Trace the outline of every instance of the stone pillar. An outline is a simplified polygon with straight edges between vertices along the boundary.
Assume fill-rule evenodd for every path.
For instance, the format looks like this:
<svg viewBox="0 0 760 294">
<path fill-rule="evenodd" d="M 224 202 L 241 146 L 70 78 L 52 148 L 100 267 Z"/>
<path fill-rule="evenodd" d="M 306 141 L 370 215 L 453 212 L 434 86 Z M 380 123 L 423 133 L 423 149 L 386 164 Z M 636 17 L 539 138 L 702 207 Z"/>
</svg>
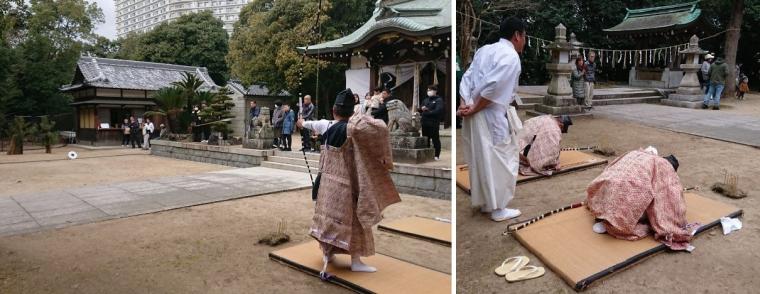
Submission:
<svg viewBox="0 0 760 294">
<path fill-rule="evenodd" d="M 581 113 L 581 109 L 572 95 L 572 89 L 570 85 L 570 76 L 574 67 L 570 55 L 571 51 L 574 47 L 566 38 L 566 28 L 560 23 L 555 29 L 555 42 L 544 47 L 551 51 L 551 62 L 545 65 L 551 76 L 551 80 L 548 86 L 547 94 L 544 98 L 543 103 L 535 106 L 535 112 L 528 114 L 532 115 L 551 114 L 553 115 Z"/>
<path fill-rule="evenodd" d="M 702 104 L 704 93 L 700 86 L 698 79 L 697 74 L 701 67 L 699 63 L 699 56 L 708 52 L 698 47 L 699 38 L 694 34 L 690 39 L 688 48 L 684 50 L 679 51 L 679 54 L 685 54 L 684 64 L 681 64 L 681 69 L 685 72 L 675 93 L 669 95 L 668 98 L 661 100 L 662 104 L 673 106 L 689 108 L 700 108 Z"/>
</svg>

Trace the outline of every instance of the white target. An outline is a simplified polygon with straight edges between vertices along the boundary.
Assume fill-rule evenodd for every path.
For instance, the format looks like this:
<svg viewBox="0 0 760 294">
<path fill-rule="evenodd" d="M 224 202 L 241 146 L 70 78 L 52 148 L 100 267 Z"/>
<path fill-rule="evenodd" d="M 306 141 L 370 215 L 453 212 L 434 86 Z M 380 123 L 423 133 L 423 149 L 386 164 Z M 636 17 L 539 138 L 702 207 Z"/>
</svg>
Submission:
<svg viewBox="0 0 760 294">
<path fill-rule="evenodd" d="M 78 156 L 78 154 L 74 151 L 69 151 L 67 155 L 67 157 L 71 160 L 73 160 L 77 158 Z"/>
</svg>

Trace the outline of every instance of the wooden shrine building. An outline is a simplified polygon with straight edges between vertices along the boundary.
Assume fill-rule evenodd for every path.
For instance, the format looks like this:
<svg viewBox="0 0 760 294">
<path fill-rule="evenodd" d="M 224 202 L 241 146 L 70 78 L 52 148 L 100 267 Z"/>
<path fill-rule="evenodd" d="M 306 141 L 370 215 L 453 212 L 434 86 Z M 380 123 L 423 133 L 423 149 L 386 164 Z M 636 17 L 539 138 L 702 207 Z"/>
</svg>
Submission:
<svg viewBox="0 0 760 294">
<path fill-rule="evenodd" d="M 394 95 L 404 102 L 411 111 L 417 111 L 422 99 L 426 98 L 426 87 L 430 84 L 438 84 L 440 97 L 450 97 L 453 89 L 449 78 L 453 72 L 451 66 L 451 0 L 379 0 L 372 16 L 363 25 L 353 32 L 341 38 L 318 44 L 299 48 L 299 52 L 306 53 L 309 57 L 344 63 L 350 67 L 346 72 L 346 86 L 363 98 L 365 94 L 381 84 L 380 77 L 384 72 L 395 76 L 395 85 L 392 89 Z M 450 113 L 451 107 L 450 99 L 445 99 L 445 113 Z M 444 123 L 445 127 L 450 125 L 451 119 L 447 114 Z"/>
</svg>

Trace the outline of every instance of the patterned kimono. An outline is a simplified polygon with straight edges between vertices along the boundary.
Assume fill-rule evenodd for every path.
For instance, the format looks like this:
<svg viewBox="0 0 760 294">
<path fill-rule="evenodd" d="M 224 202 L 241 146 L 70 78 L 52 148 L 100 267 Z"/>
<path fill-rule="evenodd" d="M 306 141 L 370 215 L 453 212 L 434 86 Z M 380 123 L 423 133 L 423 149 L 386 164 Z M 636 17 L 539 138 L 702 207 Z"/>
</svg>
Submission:
<svg viewBox="0 0 760 294">
<path fill-rule="evenodd" d="M 323 145 L 320 160 L 321 180 L 310 235 L 319 241 L 323 254 L 349 254 L 353 256 L 369 256 L 375 254 L 372 227 L 382 220 L 382 211 L 388 206 L 401 200 L 389 174 L 393 166 L 388 129 L 384 122 L 363 114 L 356 114 L 349 120 L 346 133 L 347 137 L 344 144 L 337 148 L 327 144 Z"/>
<path fill-rule="evenodd" d="M 699 224 L 688 224 L 686 218 L 686 205 L 682 193 L 682 187 L 679 178 L 671 164 L 665 159 L 640 150 L 629 152 L 611 162 L 599 176 L 591 182 L 587 188 L 587 207 L 596 218 L 604 220 L 607 233 L 619 239 L 636 240 L 646 237 L 650 231 L 654 231 L 654 238 L 674 250 L 684 250 L 688 248 L 692 233 Z"/>
<path fill-rule="evenodd" d="M 527 162 L 521 159 L 519 169 L 520 175 L 550 175 L 559 168 L 560 161 L 559 160 L 560 152 L 561 130 L 558 125 L 556 119 L 550 115 L 544 115 L 526 120 L 523 124 L 523 129 L 519 136 L 519 148 L 521 154 L 526 146 L 535 138 L 532 144 L 527 157 Z"/>
</svg>

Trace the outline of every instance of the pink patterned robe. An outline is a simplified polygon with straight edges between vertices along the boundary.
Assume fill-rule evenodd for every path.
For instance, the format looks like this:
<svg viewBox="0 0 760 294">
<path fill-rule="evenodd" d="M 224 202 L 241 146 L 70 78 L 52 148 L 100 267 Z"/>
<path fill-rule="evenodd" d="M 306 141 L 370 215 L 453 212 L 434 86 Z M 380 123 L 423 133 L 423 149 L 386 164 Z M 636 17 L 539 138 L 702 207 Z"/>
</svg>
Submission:
<svg viewBox="0 0 760 294">
<path fill-rule="evenodd" d="M 389 132 L 384 122 L 365 114 L 356 114 L 350 118 L 347 128 L 347 138 L 343 146 L 337 148 L 324 144 L 320 160 L 321 180 L 310 235 L 319 241 L 323 254 L 349 254 L 353 256 L 372 256 L 375 252 L 372 227 L 382 220 L 382 212 L 387 206 L 402 201 L 390 176 L 390 171 L 393 167 L 390 144 Z"/>
<path fill-rule="evenodd" d="M 619 239 L 636 240 L 644 238 L 653 230 L 654 238 L 674 250 L 684 250 L 688 248 L 692 233 L 698 224 L 688 224 L 686 218 L 686 204 L 682 194 L 682 186 L 677 174 L 669 162 L 661 157 L 639 150 L 629 152 L 612 161 L 597 178 L 592 181 L 587 188 L 587 207 L 596 218 L 604 220 L 607 233 Z M 648 224 L 639 221 L 648 219 Z"/>
<path fill-rule="evenodd" d="M 559 160 L 560 151 L 561 131 L 555 118 L 550 115 L 544 115 L 526 120 L 523 124 L 523 129 L 519 136 L 519 148 L 521 155 L 526 145 L 531 143 L 534 136 L 536 136 L 529 151 L 527 158 L 527 162 L 520 160 L 519 174 L 528 176 L 537 175 L 550 175 L 559 168 L 560 161 Z"/>
</svg>

